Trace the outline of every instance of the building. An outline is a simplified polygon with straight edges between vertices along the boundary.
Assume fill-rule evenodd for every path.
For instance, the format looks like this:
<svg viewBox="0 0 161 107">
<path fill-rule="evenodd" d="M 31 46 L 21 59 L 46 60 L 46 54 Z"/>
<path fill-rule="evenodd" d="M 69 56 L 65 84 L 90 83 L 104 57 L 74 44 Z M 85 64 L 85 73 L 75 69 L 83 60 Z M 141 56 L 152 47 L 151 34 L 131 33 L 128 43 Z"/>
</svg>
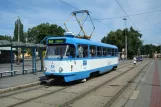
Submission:
<svg viewBox="0 0 161 107">
<path fill-rule="evenodd" d="M 0 47 L 0 63 L 7 63 L 11 62 L 11 47 Z M 13 55 L 12 59 L 13 57 L 12 61 L 13 59 L 13 63 L 14 62 L 16 50 L 15 48 L 12 48 L 13 52 L 12 57 Z"/>
</svg>

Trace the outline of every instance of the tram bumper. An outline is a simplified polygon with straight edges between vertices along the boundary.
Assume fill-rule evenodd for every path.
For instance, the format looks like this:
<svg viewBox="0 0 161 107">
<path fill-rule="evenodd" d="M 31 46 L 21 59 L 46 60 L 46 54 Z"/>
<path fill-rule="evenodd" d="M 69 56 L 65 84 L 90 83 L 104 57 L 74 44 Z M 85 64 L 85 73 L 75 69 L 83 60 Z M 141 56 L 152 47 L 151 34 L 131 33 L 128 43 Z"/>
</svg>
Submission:
<svg viewBox="0 0 161 107">
<path fill-rule="evenodd" d="M 53 78 L 62 77 L 63 77 L 65 82 L 69 82 L 82 79 L 87 78 L 91 75 L 90 74 L 89 72 L 77 72 L 67 73 L 63 73 L 49 72 L 45 72 L 43 73 L 47 76 L 52 76 Z"/>
</svg>

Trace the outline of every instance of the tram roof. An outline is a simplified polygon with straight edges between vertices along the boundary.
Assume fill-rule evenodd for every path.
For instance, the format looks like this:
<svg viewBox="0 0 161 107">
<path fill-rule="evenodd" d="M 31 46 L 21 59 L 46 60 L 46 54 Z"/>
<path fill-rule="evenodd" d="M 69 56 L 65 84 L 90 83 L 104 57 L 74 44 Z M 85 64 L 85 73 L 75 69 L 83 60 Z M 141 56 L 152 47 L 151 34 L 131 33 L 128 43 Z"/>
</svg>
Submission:
<svg viewBox="0 0 161 107">
<path fill-rule="evenodd" d="M 67 44 L 68 43 L 79 44 L 86 44 L 99 46 L 108 47 L 115 48 L 119 48 L 117 46 L 109 44 L 101 43 L 102 42 L 97 42 L 85 39 L 76 38 L 72 37 L 51 37 L 47 39 L 66 39 Z"/>
</svg>

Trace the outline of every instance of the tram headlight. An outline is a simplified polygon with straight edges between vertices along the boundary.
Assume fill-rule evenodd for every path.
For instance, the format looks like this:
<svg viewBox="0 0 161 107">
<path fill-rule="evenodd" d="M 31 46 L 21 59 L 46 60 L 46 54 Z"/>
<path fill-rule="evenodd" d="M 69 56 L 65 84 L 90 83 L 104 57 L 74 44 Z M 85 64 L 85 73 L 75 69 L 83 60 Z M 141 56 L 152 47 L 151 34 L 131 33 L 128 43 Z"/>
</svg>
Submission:
<svg viewBox="0 0 161 107">
<path fill-rule="evenodd" d="M 59 69 L 59 72 L 62 72 L 63 70 L 63 68 L 61 66 Z"/>
<path fill-rule="evenodd" d="M 43 70 L 46 71 L 47 69 L 45 66 Z"/>
</svg>

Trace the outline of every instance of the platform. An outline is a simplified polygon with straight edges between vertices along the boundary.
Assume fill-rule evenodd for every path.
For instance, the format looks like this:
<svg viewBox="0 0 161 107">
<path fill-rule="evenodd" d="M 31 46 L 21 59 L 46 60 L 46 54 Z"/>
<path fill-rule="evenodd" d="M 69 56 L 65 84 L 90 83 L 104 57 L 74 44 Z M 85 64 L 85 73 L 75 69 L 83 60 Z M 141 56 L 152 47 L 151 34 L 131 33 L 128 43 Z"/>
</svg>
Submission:
<svg viewBox="0 0 161 107">
<path fill-rule="evenodd" d="M 131 96 L 128 101 L 125 105 L 124 107 L 161 107 L 161 60 L 153 60 L 153 61 L 149 67 L 149 68 L 138 85 L 138 86 Z"/>
<path fill-rule="evenodd" d="M 11 63 L 0 64 L 0 73 L 4 73 L 0 76 L 0 89 L 4 89 L 6 88 L 18 86 L 32 83 L 37 82 L 38 82 L 40 78 L 44 76 L 43 72 L 39 70 L 41 69 L 40 61 L 37 61 L 36 65 L 37 67 L 37 72 L 35 73 L 31 72 L 33 71 L 31 70 L 27 72 L 23 75 L 22 68 L 22 63 L 19 64 L 21 65 L 17 65 L 15 62 L 13 65 L 13 70 L 16 70 L 16 72 L 11 73 L 10 64 Z M 25 69 L 31 69 L 32 67 L 32 61 L 25 61 L 24 66 Z"/>
</svg>

